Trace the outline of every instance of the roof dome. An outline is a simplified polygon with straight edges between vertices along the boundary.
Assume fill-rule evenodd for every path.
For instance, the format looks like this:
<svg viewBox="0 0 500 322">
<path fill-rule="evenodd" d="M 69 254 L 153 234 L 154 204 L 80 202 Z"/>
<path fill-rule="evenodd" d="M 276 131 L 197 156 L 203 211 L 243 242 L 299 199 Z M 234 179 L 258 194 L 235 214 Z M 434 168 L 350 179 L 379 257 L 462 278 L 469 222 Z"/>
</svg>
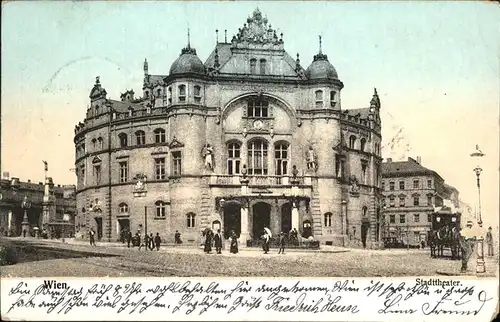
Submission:
<svg viewBox="0 0 500 322">
<path fill-rule="evenodd" d="M 175 60 L 171 66 L 170 71 L 170 75 L 176 74 L 193 73 L 201 74 L 205 74 L 205 67 L 201 60 L 200 60 L 196 54 L 196 50 L 188 45 L 186 48 L 182 49 L 181 55 Z"/>
<path fill-rule="evenodd" d="M 314 56 L 313 61 L 306 71 L 306 76 L 310 79 L 338 79 L 338 75 L 337 72 L 333 66 L 328 60 L 327 55 L 325 55 L 320 52 L 320 53 Z"/>
</svg>

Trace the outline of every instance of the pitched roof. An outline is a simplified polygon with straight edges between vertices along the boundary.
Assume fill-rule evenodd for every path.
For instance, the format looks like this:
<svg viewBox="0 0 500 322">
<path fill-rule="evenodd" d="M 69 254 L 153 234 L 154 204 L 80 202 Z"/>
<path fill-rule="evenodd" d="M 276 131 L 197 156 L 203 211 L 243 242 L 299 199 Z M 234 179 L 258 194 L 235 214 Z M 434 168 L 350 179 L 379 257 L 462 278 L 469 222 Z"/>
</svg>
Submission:
<svg viewBox="0 0 500 322">
<path fill-rule="evenodd" d="M 442 177 L 436 172 L 421 165 L 415 160 L 409 157 L 407 161 L 397 161 L 395 162 L 391 161 L 382 163 L 382 177 L 395 177 L 399 176 L 420 175 L 431 175 L 436 176 L 440 179 L 444 181 Z"/>
</svg>

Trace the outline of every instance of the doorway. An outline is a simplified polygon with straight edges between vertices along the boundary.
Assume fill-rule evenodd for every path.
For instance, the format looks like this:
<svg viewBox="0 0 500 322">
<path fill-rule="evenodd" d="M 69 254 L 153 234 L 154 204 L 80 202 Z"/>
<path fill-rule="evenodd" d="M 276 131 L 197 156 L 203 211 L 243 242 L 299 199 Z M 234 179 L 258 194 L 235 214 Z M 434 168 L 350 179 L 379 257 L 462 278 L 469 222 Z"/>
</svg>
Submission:
<svg viewBox="0 0 500 322">
<path fill-rule="evenodd" d="M 292 209 L 290 203 L 286 203 L 282 205 L 281 210 L 281 231 L 288 234 L 292 228 L 292 217 L 291 213 Z"/>
<path fill-rule="evenodd" d="M 96 222 L 97 228 L 96 227 L 97 236 L 97 240 L 99 240 L 99 242 L 102 238 L 103 228 L 103 224 L 102 219 L 101 217 L 98 217 L 94 218 Z"/>
<path fill-rule="evenodd" d="M 270 218 L 271 206 L 268 204 L 263 202 L 259 202 L 252 206 L 253 220 L 253 227 L 252 231 L 254 239 L 259 239 L 264 233 L 264 227 L 270 228 Z"/>
<path fill-rule="evenodd" d="M 236 203 L 229 203 L 224 206 L 224 216 L 223 220 L 224 228 L 224 238 L 227 239 L 230 237 L 233 230 L 239 238 L 241 231 L 241 206 Z"/>
<path fill-rule="evenodd" d="M 306 238 L 306 239 L 312 236 L 312 225 L 311 221 L 307 220 L 306 219 L 303 223 L 303 230 L 302 237 Z"/>
<path fill-rule="evenodd" d="M 364 248 L 366 248 L 366 243 L 369 226 L 369 223 L 363 223 L 361 226 L 361 239 L 363 247 Z"/>
<path fill-rule="evenodd" d="M 122 243 L 124 243 L 126 239 L 127 233 L 130 229 L 130 220 L 127 218 L 121 218 L 117 220 L 118 224 L 117 232 L 119 239 Z"/>
</svg>

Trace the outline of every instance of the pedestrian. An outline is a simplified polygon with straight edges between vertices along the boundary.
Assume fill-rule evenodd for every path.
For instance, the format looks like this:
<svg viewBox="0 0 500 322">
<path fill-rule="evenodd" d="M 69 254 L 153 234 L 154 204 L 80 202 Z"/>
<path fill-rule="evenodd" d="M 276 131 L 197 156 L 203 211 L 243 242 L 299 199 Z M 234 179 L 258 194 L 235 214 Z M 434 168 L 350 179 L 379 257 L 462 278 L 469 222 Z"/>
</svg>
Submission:
<svg viewBox="0 0 500 322">
<path fill-rule="evenodd" d="M 129 229 L 127 232 L 127 247 L 130 248 L 130 246 L 132 239 L 132 233 Z"/>
<path fill-rule="evenodd" d="M 214 237 L 214 245 L 216 249 L 216 252 L 217 254 L 221 254 L 222 244 L 222 237 L 220 231 L 220 229 L 218 229 L 217 232 Z"/>
<path fill-rule="evenodd" d="M 155 246 L 155 240 L 153 234 L 154 233 L 150 233 L 149 240 L 149 245 L 148 245 L 151 251 L 154 250 Z"/>
<path fill-rule="evenodd" d="M 207 254 L 211 253 L 212 249 L 212 243 L 213 233 L 211 229 L 207 229 L 206 233 L 205 234 L 205 239 L 204 252 L 208 253 Z"/>
<path fill-rule="evenodd" d="M 157 251 L 159 251 L 161 242 L 161 237 L 160 239 L 159 233 L 157 233 L 154 239 L 154 242 L 156 246 Z"/>
<path fill-rule="evenodd" d="M 475 237 L 471 229 L 473 224 L 472 221 L 468 221 L 466 227 L 466 228 L 461 229 L 460 234 L 460 244 L 462 252 L 462 261 L 461 272 L 464 273 L 467 271 L 468 262 L 473 252 Z"/>
<path fill-rule="evenodd" d="M 235 254 L 239 253 L 238 252 L 238 244 L 237 237 L 234 231 L 233 230 L 230 239 L 230 253 Z"/>
<path fill-rule="evenodd" d="M 92 246 L 96 246 L 95 241 L 95 233 L 93 229 L 94 228 L 91 228 L 89 233 L 90 245 Z"/>
<path fill-rule="evenodd" d="M 494 255 L 493 244 L 492 227 L 490 226 L 486 235 L 486 239 L 488 250 L 488 256 L 492 256 Z"/>
<path fill-rule="evenodd" d="M 182 244 L 181 235 L 178 231 L 177 229 L 174 236 L 175 240 L 175 244 Z"/>
<path fill-rule="evenodd" d="M 145 233 L 143 242 L 139 245 L 139 249 L 140 251 L 143 246 L 147 252 L 149 240 L 149 236 Z"/>
<path fill-rule="evenodd" d="M 263 247 L 264 254 L 268 254 L 269 250 L 269 242 L 270 238 L 267 232 L 268 231 L 264 231 L 264 234 L 262 235 L 263 243 L 262 247 Z"/>
<path fill-rule="evenodd" d="M 279 246 L 280 246 L 278 254 L 284 254 L 285 246 L 285 233 L 283 232 L 281 232 L 279 238 Z"/>
</svg>

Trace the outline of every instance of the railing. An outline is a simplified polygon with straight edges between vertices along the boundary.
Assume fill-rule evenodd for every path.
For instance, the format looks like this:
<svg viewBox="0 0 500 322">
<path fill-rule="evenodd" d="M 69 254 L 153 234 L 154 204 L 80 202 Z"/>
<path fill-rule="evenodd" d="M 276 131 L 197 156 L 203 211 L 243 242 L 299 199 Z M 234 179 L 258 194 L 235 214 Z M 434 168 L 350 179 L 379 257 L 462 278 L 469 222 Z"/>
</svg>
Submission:
<svg viewBox="0 0 500 322">
<path fill-rule="evenodd" d="M 311 185 L 311 177 L 298 177 L 294 179 L 288 176 L 266 175 L 261 176 L 247 176 L 248 184 L 250 186 L 292 186 L 292 182 L 296 182 L 297 185 Z M 244 177 L 240 175 L 212 175 L 210 181 L 210 185 L 241 185 L 241 181 Z"/>
</svg>

